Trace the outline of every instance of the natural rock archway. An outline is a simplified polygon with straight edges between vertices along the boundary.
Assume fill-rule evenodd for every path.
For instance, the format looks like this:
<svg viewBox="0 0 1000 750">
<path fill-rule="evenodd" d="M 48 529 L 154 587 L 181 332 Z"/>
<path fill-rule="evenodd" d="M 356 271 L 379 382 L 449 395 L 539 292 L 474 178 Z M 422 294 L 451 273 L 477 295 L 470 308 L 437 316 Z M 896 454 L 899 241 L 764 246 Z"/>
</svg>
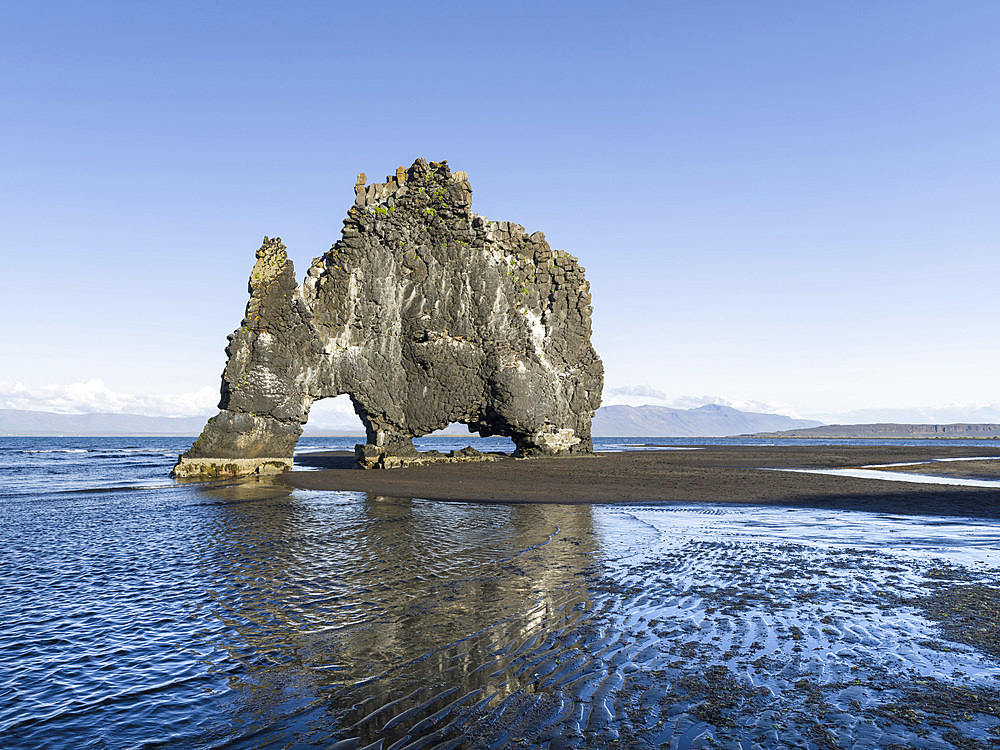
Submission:
<svg viewBox="0 0 1000 750">
<path fill-rule="evenodd" d="M 280 239 L 264 239 L 249 281 L 250 299 L 241 328 L 230 335 L 218 413 L 174 468 L 177 476 L 271 473 L 287 469 L 313 400 L 348 393 L 367 431 L 367 445 L 357 447 L 360 466 L 387 467 L 419 461 L 411 440 L 458 421 L 483 435 L 511 436 L 520 455 L 591 452 L 591 420 L 600 403 L 604 367 L 590 343 L 590 293 L 583 269 L 571 255 L 551 249 L 540 231 L 529 236 L 519 224 L 489 221 L 471 212 L 471 189 L 464 172 L 451 173 L 446 163 L 417 161 L 380 184 L 367 185 L 362 173 L 355 188 L 357 200 L 345 219 L 342 236 L 325 255 L 315 260 L 300 286 Z"/>
</svg>

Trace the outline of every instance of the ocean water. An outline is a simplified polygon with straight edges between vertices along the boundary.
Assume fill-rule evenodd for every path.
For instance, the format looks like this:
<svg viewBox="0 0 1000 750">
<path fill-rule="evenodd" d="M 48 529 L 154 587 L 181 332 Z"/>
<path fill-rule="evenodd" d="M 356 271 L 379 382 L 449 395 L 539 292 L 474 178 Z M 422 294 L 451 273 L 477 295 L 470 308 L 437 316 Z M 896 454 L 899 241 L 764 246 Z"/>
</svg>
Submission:
<svg viewBox="0 0 1000 750">
<path fill-rule="evenodd" d="M 989 703 L 1000 682 L 997 660 L 971 646 L 950 641 L 919 604 L 950 570 L 958 580 L 993 585 L 1000 569 L 1000 522 L 994 520 L 707 504 L 588 506 L 447 503 L 355 493 L 292 491 L 270 478 L 218 483 L 176 482 L 167 473 L 190 438 L 2 438 L 0 447 L 0 748 L 310 748 L 665 747 L 676 748 L 955 747 L 996 744 L 1000 717 L 979 709 L 945 716 L 939 702 L 916 700 L 921 691 L 952 696 L 962 690 Z M 686 449 L 727 440 L 598 440 L 598 449 L 639 450 L 656 444 Z M 435 438 L 417 441 L 419 447 L 505 449 L 503 441 Z M 352 448 L 354 438 L 304 438 L 299 450 Z"/>
</svg>

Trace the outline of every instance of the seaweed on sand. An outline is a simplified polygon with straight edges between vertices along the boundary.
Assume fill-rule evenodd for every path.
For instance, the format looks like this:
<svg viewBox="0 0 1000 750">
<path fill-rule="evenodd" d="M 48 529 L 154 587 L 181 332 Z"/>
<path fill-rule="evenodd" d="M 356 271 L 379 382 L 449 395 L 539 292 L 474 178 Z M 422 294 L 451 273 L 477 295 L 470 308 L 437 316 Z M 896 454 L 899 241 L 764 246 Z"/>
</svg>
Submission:
<svg viewBox="0 0 1000 750">
<path fill-rule="evenodd" d="M 972 576 L 964 571 L 948 568 L 934 568 L 926 574 L 933 582 L 929 585 L 932 591 L 928 596 L 912 599 L 907 603 L 918 607 L 928 619 L 937 621 L 943 635 L 952 641 L 969 645 L 994 657 L 1000 657 L 1000 588 L 974 582 Z"/>
<path fill-rule="evenodd" d="M 956 747 L 968 750 L 1000 746 L 1000 740 L 989 739 L 989 745 L 961 731 L 960 724 L 974 722 L 985 716 L 998 720 L 990 730 L 990 734 L 997 734 L 1000 729 L 1000 692 L 983 688 L 968 688 L 945 684 L 931 677 L 916 680 L 902 690 L 903 697 L 899 700 L 882 704 L 869 709 L 867 713 L 890 724 L 903 724 L 911 727 L 919 734 L 926 733 L 926 728 L 932 726 L 947 729 L 941 737 Z"/>
</svg>

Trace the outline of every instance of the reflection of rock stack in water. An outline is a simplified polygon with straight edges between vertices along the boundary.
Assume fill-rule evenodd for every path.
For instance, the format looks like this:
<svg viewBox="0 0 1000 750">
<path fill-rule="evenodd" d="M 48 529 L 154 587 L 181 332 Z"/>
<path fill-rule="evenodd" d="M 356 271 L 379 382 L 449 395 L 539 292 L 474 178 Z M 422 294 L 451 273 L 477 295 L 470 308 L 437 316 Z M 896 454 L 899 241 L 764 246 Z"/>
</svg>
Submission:
<svg viewBox="0 0 1000 750">
<path fill-rule="evenodd" d="M 464 173 L 451 173 L 446 164 L 418 161 L 381 184 L 366 186 L 362 174 L 356 188 L 357 200 L 344 223 L 343 236 L 326 255 L 316 259 L 300 286 L 280 241 L 265 239 L 250 280 L 251 297 L 242 327 L 230 337 L 219 412 L 174 469 L 179 476 L 278 472 L 291 466 L 291 455 L 313 400 L 349 393 L 367 432 L 367 445 L 358 447 L 358 462 L 365 467 L 388 467 L 426 461 L 415 453 L 411 440 L 458 421 L 483 435 L 509 435 L 523 455 L 591 451 L 591 418 L 599 405 L 604 370 L 590 343 L 590 294 L 583 270 L 569 254 L 551 249 L 540 231 L 529 236 L 518 224 L 489 221 L 471 212 L 471 189 Z"/>
<path fill-rule="evenodd" d="M 362 737 L 359 746 L 385 737 L 387 746 L 405 736 L 422 737 L 440 730 L 457 717 L 474 722 L 505 700 L 519 700 L 537 677 L 527 667 L 548 638 L 556 641 L 589 610 L 582 570 L 592 562 L 594 548 L 590 506 L 487 506 L 443 504 L 390 497 L 353 502 L 217 503 L 219 537 L 205 549 L 205 563 L 226 573 L 214 578 L 232 582 L 234 588 L 215 592 L 220 617 L 232 627 L 225 646 L 247 672 L 231 676 L 231 687 L 245 697 L 233 722 L 247 726 L 282 725 L 283 698 L 292 684 L 299 703 L 308 706 L 296 720 L 297 740 L 303 745 L 336 729 L 337 737 Z M 435 723 L 423 719 L 442 711 Z"/>
</svg>

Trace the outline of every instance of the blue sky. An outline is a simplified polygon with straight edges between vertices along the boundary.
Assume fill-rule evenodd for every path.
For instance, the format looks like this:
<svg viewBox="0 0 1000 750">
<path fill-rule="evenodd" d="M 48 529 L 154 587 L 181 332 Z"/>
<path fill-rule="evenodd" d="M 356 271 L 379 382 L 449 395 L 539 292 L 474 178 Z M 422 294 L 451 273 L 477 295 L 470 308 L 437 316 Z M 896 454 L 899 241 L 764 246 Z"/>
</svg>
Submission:
<svg viewBox="0 0 1000 750">
<path fill-rule="evenodd" d="M 469 172 L 477 212 L 545 231 L 550 243 L 579 257 L 593 286 L 595 344 L 606 365 L 608 400 L 644 400 L 623 389 L 655 394 L 661 404 L 701 396 L 776 405 L 800 415 L 828 415 L 860 409 L 996 404 L 1000 345 L 992 320 L 1000 269 L 1000 54 L 1000 4 L 993 2 L 691 2 L 643 3 L 48 3 L 3 5 L 0 88 L 6 107 L 0 122 L 5 272 L 0 277 L 3 326 L 0 406 L 190 412 L 211 407 L 224 363 L 225 336 L 240 324 L 254 252 L 264 234 L 282 236 L 300 273 L 337 238 L 358 171 L 379 179 L 421 155 Z"/>
</svg>

